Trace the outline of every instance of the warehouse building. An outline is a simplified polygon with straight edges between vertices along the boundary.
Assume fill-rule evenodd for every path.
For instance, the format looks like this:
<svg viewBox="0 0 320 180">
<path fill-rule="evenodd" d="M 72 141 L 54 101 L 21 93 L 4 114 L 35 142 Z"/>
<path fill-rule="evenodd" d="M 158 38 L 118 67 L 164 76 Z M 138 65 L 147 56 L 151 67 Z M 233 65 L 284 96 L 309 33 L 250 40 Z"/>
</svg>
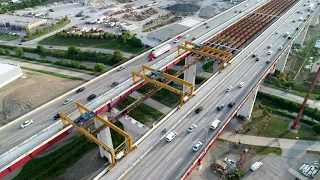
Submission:
<svg viewBox="0 0 320 180">
<path fill-rule="evenodd" d="M 38 27 L 44 25 L 48 24 L 48 23 L 47 19 L 41 19 L 37 18 L 25 17 L 19 16 L 19 17 L 5 14 L 0 16 L 0 27 L 9 27 L 10 29 L 17 30 L 23 30 L 28 29 L 30 30 Z"/>
<path fill-rule="evenodd" d="M 19 65 L 12 64 L 8 63 L 4 63 L 0 62 L 0 88 L 1 88 L 6 85 L 20 77 L 23 76 L 22 70 L 21 69 Z"/>
</svg>

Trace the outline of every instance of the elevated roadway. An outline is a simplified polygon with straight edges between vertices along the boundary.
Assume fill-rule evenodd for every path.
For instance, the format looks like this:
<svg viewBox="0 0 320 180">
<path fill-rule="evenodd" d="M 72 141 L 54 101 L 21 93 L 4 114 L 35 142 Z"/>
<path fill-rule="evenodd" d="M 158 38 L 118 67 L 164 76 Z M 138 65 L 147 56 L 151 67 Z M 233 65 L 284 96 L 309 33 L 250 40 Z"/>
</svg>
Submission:
<svg viewBox="0 0 320 180">
<path fill-rule="evenodd" d="M 90 109 L 95 109 L 107 101 L 111 99 L 130 87 L 131 83 L 131 71 L 136 67 L 144 64 L 158 68 L 162 67 L 175 58 L 177 54 L 175 50 L 177 45 L 173 43 L 173 38 L 164 44 L 171 43 L 174 49 L 151 62 L 147 62 L 147 58 L 149 51 L 126 63 L 125 64 L 126 69 L 121 71 L 113 70 L 104 74 L 82 86 L 86 87 L 86 89 L 83 93 L 75 94 L 75 90 L 72 91 L 27 114 L 6 126 L 0 128 L 0 134 L 1 142 L 0 157 L 10 150 L 15 149 L 15 157 L 10 157 L 6 154 L 6 158 L 2 158 L 0 162 L 1 171 L 7 168 L 9 163 L 21 156 L 25 156 L 25 152 L 32 153 L 28 150 L 32 149 L 37 145 L 45 141 L 49 137 L 57 133 L 61 127 L 61 123 L 55 123 L 53 120 L 53 116 L 65 107 L 61 103 L 67 98 L 73 98 L 73 101 L 78 101 L 83 104 L 87 104 Z M 266 2 L 266 0 L 259 1 L 249 0 L 228 10 L 209 20 L 208 21 L 209 28 L 201 24 L 183 34 L 189 34 L 189 37 L 182 40 L 189 40 L 193 37 L 197 37 L 196 43 L 202 42 L 210 37 L 243 17 L 249 12 Z M 23 122 L 30 119 L 31 119 L 35 122 L 31 126 L 21 130 L 20 126 Z M 93 93 L 100 97 L 88 104 L 86 98 Z M 45 130 L 46 135 L 44 139 L 36 140 L 33 138 L 44 131 Z M 111 83 L 117 81 L 121 83 L 117 88 L 111 88 Z M 242 10 L 243 12 L 239 14 L 233 12 L 236 10 Z M 45 147 L 39 147 L 43 149 Z"/>
<path fill-rule="evenodd" d="M 292 42 L 283 36 L 284 32 L 289 32 L 289 36 L 295 37 L 299 33 L 296 29 L 297 25 L 301 28 L 307 24 L 307 22 L 297 21 L 300 16 L 306 17 L 308 13 L 304 4 L 307 0 L 302 0 L 295 5 L 280 18 L 232 60 L 232 64 L 221 73 L 217 75 L 198 92 L 183 108 L 172 115 L 159 127 L 157 131 L 150 135 L 140 144 L 138 149 L 129 154 L 126 158 L 115 167 L 112 172 L 105 175 L 100 179 L 156 179 L 179 179 L 187 172 L 190 167 L 194 168 L 193 164 L 197 165 L 197 158 L 202 158 L 220 134 L 250 95 L 256 89 L 263 79 L 274 66 L 279 57 L 283 52 L 283 50 L 278 50 L 279 46 L 287 47 Z M 176 131 L 178 135 L 173 141 L 169 143 L 165 141 L 164 137 L 161 133 L 161 128 L 171 128 L 170 131 Z M 211 122 L 216 119 L 223 121 L 217 130 L 209 130 Z M 192 147 L 199 141 L 204 141 L 204 146 L 197 152 L 193 152 Z M 191 124 L 196 124 L 197 127 L 191 134 L 186 131 Z M 198 106 L 203 106 L 204 110 L 199 114 L 195 114 L 194 111 Z M 260 61 L 256 62 L 251 56 L 254 53 L 260 56 Z M 272 45 L 273 55 L 267 55 L 268 50 L 267 45 Z M 221 111 L 217 111 L 216 108 L 218 104 L 224 104 L 225 108 Z M 230 101 L 237 102 L 233 108 L 226 107 Z M 242 89 L 236 86 L 241 82 L 247 83 Z M 230 86 L 234 87 L 230 92 L 226 93 L 226 89 Z M 297 11 L 303 11 L 303 15 L 297 13 Z M 271 61 L 269 64 L 266 63 L 267 59 Z M 319 7 L 315 10 L 319 12 Z M 280 34 L 276 34 L 277 30 Z"/>
</svg>

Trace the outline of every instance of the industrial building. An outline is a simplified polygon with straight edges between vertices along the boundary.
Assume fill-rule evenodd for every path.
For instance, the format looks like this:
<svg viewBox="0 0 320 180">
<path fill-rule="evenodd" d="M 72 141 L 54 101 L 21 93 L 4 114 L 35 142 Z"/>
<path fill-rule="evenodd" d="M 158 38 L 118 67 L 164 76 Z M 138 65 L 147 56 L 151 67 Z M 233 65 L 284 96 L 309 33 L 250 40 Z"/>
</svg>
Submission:
<svg viewBox="0 0 320 180">
<path fill-rule="evenodd" d="M 19 65 L 12 64 L 6 63 L 2 63 L 1 61 L 0 66 L 0 88 L 1 88 L 6 85 L 18 78 L 24 75 Z"/>
<path fill-rule="evenodd" d="M 17 30 L 22 30 L 29 29 L 29 30 L 33 29 L 42 25 L 46 25 L 48 23 L 47 19 L 43 19 L 27 17 L 22 17 L 21 15 L 18 19 L 20 20 L 17 20 L 17 17 L 15 16 L 9 15 L 3 14 L 5 15 L 1 15 L 0 22 L 0 27 L 9 27 L 10 29 Z"/>
</svg>

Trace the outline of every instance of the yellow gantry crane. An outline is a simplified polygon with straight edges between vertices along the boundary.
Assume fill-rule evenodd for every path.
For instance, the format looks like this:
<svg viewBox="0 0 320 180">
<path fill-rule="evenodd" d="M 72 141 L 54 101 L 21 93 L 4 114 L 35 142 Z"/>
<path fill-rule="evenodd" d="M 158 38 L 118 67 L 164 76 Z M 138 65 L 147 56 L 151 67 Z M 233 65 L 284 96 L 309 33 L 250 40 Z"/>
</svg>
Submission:
<svg viewBox="0 0 320 180">
<path fill-rule="evenodd" d="M 114 152 L 118 152 L 121 148 L 127 144 L 128 148 L 125 152 L 125 156 L 129 153 L 136 147 L 132 145 L 132 139 L 131 135 L 130 135 L 107 120 L 106 120 L 89 109 L 80 103 L 78 102 L 76 103 L 75 103 L 80 114 L 80 117 L 74 120 L 67 116 L 64 112 L 71 108 L 74 105 L 71 105 L 59 112 L 59 114 L 63 124 L 63 128 L 64 128 L 70 124 L 91 140 L 108 152 L 111 156 L 111 163 L 109 167 L 108 171 L 111 171 L 113 167 L 114 167 L 116 163 L 115 158 L 116 153 Z M 91 120 L 92 119 L 96 119 L 98 120 L 107 126 L 111 128 L 120 134 L 125 137 L 125 141 L 118 146 L 117 148 L 113 149 L 112 149 L 102 142 L 96 137 L 92 134 L 91 133 L 91 129 L 87 130 L 80 126 L 87 121 Z"/>
<path fill-rule="evenodd" d="M 208 57 L 212 59 L 216 59 L 222 62 L 223 63 L 221 68 L 220 71 L 221 72 L 224 68 L 224 63 L 226 62 L 229 64 L 231 64 L 230 59 L 231 61 L 232 53 L 223 51 L 218 49 L 217 49 L 202 45 L 197 45 L 191 42 L 185 41 L 183 45 L 178 45 L 178 56 L 180 56 L 181 49 L 192 52 L 198 54 Z M 226 57 L 223 57 L 215 55 L 210 54 L 202 51 L 203 50 L 205 50 L 214 53 L 216 53 L 224 55 Z M 193 46 L 193 48 L 189 48 L 188 45 Z M 224 60 L 228 59 L 227 60 L 227 61 Z"/>
<path fill-rule="evenodd" d="M 137 77 L 138 77 L 156 85 L 169 90 L 180 95 L 181 97 L 179 108 L 181 108 L 183 104 L 193 97 L 194 95 L 194 86 L 193 84 L 189 82 L 176 77 L 163 72 L 159 70 L 156 70 L 152 68 L 145 65 L 142 65 L 143 74 L 141 74 L 135 71 L 132 71 L 133 83 L 134 84 L 138 82 Z M 168 85 L 155 80 L 155 78 L 158 74 L 159 75 L 163 77 L 182 84 L 186 85 L 188 88 L 184 91 L 177 89 Z M 149 71 L 150 73 L 147 72 Z"/>
</svg>

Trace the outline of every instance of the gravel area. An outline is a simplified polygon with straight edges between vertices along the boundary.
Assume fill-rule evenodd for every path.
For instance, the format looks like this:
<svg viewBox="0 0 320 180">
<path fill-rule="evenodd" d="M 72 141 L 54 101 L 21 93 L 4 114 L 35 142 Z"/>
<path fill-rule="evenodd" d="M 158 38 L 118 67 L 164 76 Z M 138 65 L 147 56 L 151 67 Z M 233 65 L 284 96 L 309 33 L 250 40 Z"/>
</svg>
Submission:
<svg viewBox="0 0 320 180">
<path fill-rule="evenodd" d="M 26 78 L 22 78 L 18 79 L 7 85 L 1 88 L 0 95 L 0 126 L 8 123 L 26 113 L 59 96 L 63 94 L 69 90 L 78 86 L 84 82 L 67 79 L 57 77 L 36 72 L 26 70 L 22 70 Z"/>
</svg>

